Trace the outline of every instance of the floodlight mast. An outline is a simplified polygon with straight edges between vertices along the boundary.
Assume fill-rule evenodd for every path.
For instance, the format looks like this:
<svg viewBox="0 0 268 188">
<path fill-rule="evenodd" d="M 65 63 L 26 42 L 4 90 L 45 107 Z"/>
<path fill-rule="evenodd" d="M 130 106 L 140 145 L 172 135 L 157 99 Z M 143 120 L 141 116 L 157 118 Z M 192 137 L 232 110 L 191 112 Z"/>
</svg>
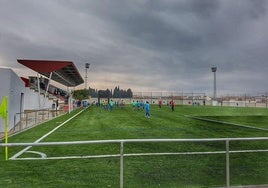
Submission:
<svg viewBox="0 0 268 188">
<path fill-rule="evenodd" d="M 214 86 L 213 95 L 213 99 L 216 100 L 216 75 L 217 67 L 214 66 L 211 68 L 213 73 L 214 73 Z"/>
<path fill-rule="evenodd" d="M 90 64 L 89 63 L 85 63 L 85 89 L 87 89 L 87 84 L 88 74 L 87 76 L 88 71 L 87 71 L 89 68 Z"/>
</svg>

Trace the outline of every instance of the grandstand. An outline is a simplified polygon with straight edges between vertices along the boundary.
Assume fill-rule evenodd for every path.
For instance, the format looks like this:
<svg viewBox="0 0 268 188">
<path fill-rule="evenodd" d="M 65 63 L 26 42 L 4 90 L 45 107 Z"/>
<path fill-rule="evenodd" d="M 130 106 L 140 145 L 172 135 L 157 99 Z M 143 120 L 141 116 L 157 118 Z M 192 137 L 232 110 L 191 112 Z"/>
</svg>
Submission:
<svg viewBox="0 0 268 188">
<path fill-rule="evenodd" d="M 0 84 L 1 88 L 0 95 L 1 100 L 4 96 L 8 96 L 9 100 L 8 127 L 8 131 L 12 133 L 16 132 L 52 118 L 63 113 L 67 110 L 68 111 L 72 110 L 72 100 L 68 91 L 68 87 L 73 87 L 82 84 L 83 80 L 73 63 L 69 61 L 35 60 L 18 59 L 17 62 L 37 72 L 37 76 L 29 76 L 29 78 L 20 78 L 11 68 L 0 68 L 0 76 L 1 74 Z M 67 87 L 67 91 L 64 90 L 52 85 L 50 80 L 52 80 Z M 4 134 L 4 122 L 0 119 L 0 139 Z"/>
</svg>

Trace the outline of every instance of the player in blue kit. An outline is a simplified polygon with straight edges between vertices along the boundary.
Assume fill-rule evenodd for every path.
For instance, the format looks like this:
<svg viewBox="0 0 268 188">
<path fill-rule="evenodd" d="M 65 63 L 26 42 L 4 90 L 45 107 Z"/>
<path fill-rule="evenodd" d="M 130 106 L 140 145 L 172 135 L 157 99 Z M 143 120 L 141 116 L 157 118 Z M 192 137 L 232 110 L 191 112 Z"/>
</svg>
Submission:
<svg viewBox="0 0 268 188">
<path fill-rule="evenodd" d="M 146 101 L 145 108 L 145 115 L 148 119 L 150 116 L 150 105 L 148 101 Z"/>
</svg>

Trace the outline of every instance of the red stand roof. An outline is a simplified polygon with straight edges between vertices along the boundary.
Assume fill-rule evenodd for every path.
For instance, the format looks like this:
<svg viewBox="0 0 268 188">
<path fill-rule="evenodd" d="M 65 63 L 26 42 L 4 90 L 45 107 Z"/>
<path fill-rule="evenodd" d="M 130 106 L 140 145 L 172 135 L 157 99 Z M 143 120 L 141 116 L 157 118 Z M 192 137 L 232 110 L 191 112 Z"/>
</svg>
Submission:
<svg viewBox="0 0 268 188">
<path fill-rule="evenodd" d="M 25 84 L 25 87 L 30 87 L 30 83 L 28 78 L 21 77 L 21 78 Z"/>
<path fill-rule="evenodd" d="M 72 61 L 64 61 L 44 60 L 32 60 L 18 59 L 17 61 L 21 64 L 31 69 L 48 78 L 50 77 L 50 73 L 53 72 L 51 79 L 66 86 L 70 87 L 74 87 L 83 83 L 84 83 L 84 81 Z"/>
</svg>

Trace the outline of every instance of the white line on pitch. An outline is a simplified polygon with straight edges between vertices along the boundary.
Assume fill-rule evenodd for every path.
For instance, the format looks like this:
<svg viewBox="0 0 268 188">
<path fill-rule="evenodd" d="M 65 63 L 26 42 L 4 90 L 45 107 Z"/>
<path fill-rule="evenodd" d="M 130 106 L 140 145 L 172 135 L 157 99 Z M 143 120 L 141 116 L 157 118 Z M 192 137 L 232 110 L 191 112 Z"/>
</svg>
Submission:
<svg viewBox="0 0 268 188">
<path fill-rule="evenodd" d="M 227 122 L 214 120 L 210 119 L 202 118 L 194 116 L 187 115 L 183 115 L 186 117 L 199 120 L 212 122 L 224 124 L 237 126 L 242 127 L 253 129 L 263 130 L 268 131 L 268 129 L 256 127 L 254 127 L 246 125 L 239 124 Z"/>
<path fill-rule="evenodd" d="M 68 122 L 81 113 L 86 109 L 83 109 L 83 110 L 73 116 L 65 121 L 61 124 L 46 134 L 34 142 L 34 143 L 38 143 L 45 138 L 54 132 L 62 126 Z M 13 160 L 21 155 L 32 147 L 33 146 L 29 146 L 25 148 L 10 158 L 12 160 Z"/>
</svg>

